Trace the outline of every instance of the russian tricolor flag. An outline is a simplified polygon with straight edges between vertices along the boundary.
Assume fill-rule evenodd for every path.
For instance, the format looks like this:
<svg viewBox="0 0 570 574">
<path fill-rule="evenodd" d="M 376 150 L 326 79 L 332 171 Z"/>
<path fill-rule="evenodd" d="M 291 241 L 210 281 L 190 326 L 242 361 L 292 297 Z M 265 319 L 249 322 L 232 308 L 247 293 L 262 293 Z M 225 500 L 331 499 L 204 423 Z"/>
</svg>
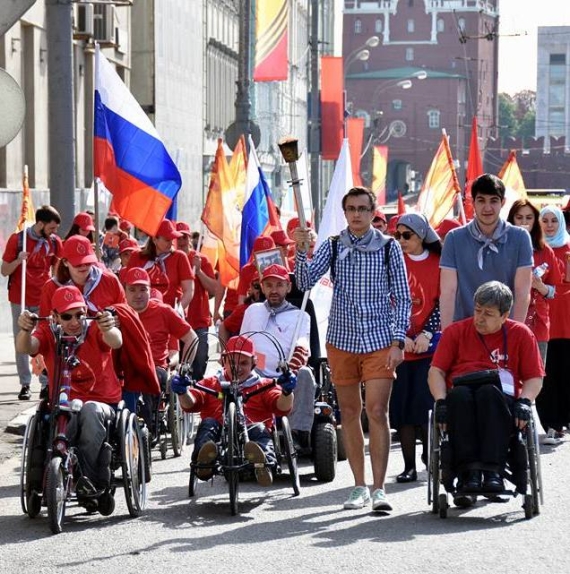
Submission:
<svg viewBox="0 0 570 574">
<path fill-rule="evenodd" d="M 100 179 L 113 196 L 113 207 L 118 214 L 152 236 L 156 233 L 157 229 L 181 187 L 181 176 L 155 128 L 113 67 L 97 47 L 96 54 L 94 128 L 94 175 Z"/>
<path fill-rule="evenodd" d="M 240 243 L 240 268 L 250 261 L 254 240 L 261 235 L 267 235 L 273 231 L 281 228 L 279 219 L 269 186 L 261 169 L 253 143 L 250 136 L 249 141 L 250 150 L 247 170 L 245 200 L 242 215 Z"/>
</svg>

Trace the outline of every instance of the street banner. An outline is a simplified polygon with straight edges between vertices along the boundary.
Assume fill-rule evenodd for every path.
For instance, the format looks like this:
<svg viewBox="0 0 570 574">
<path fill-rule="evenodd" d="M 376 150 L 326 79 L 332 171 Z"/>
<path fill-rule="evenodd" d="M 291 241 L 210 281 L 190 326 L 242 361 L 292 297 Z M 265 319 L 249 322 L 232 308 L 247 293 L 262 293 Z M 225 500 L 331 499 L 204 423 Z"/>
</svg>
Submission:
<svg viewBox="0 0 570 574">
<path fill-rule="evenodd" d="M 343 141 L 344 103 L 344 91 L 343 61 L 342 57 L 322 56 L 321 61 L 321 155 L 323 160 L 337 160 Z"/>
<path fill-rule="evenodd" d="M 254 82 L 284 81 L 288 79 L 288 21 L 289 17 L 288 0 L 256 0 L 255 55 L 253 78 Z"/>
<path fill-rule="evenodd" d="M 362 182 L 360 174 L 362 148 L 364 136 L 364 118 L 351 117 L 347 119 L 347 135 L 349 142 L 351 157 L 351 162 L 354 186 L 362 186 Z"/>
</svg>

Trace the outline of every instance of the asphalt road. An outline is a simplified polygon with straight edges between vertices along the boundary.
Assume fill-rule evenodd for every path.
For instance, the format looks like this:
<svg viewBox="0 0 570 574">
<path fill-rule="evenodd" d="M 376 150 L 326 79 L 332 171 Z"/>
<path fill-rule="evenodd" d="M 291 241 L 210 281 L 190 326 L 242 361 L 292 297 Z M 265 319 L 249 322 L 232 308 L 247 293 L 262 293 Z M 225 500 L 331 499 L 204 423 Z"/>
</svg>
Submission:
<svg viewBox="0 0 570 574">
<path fill-rule="evenodd" d="M 135 520 L 128 516 L 123 492 L 116 493 L 117 506 L 113 516 L 88 515 L 79 507 L 69 507 L 63 534 L 51 536 L 45 512 L 33 521 L 20 512 L 18 458 L 12 458 L 0 464 L 0 570 L 3 574 L 76 572 L 169 573 L 187 572 L 198 573 L 291 572 L 300 573 L 327 572 L 454 573 L 488 572 L 529 573 L 567 573 L 570 569 L 568 542 L 570 443 L 543 448 L 542 461 L 546 503 L 538 517 L 525 521 L 520 498 L 501 503 L 480 502 L 473 510 L 451 509 L 447 520 L 431 514 L 426 502 L 426 472 L 420 472 L 419 481 L 410 485 L 394 484 L 395 476 L 402 470 L 399 446 L 393 444 L 389 472 L 388 494 L 395 509 L 390 515 L 373 514 L 370 509 L 344 511 L 341 504 L 348 494 L 351 481 L 347 462 L 339 463 L 337 478 L 330 485 L 315 482 L 309 461 L 301 464 L 302 492 L 295 498 L 285 476 L 265 490 L 254 483 L 242 484 L 240 516 L 230 516 L 229 499 L 225 481 L 218 477 L 211 483 L 200 483 L 197 498 L 187 499 L 188 447 L 181 458 L 163 460 L 154 452 L 153 474 L 147 511 Z"/>
</svg>

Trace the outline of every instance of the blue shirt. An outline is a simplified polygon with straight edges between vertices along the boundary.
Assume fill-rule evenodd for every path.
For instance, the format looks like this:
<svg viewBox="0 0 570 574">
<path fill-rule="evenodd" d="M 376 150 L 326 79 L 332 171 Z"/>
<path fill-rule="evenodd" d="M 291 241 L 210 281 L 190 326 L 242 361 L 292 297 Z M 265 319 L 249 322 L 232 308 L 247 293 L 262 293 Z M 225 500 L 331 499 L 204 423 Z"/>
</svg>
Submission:
<svg viewBox="0 0 570 574">
<path fill-rule="evenodd" d="M 396 241 L 390 240 L 388 270 L 385 261 L 385 248 L 370 252 L 354 251 L 343 258 L 342 253 L 349 248 L 338 242 L 338 254 L 335 265 L 335 276 L 332 301 L 326 339 L 328 343 L 341 350 L 353 353 L 369 353 L 389 346 L 393 340 L 404 341 L 408 326 L 411 307 L 411 299 L 402 250 Z M 310 289 L 330 268 L 332 256 L 332 241 L 330 237 L 318 249 L 309 263 L 306 252 L 296 251 L 295 275 L 298 287 L 304 291 Z M 357 244 L 358 238 L 350 233 L 351 240 Z"/>
</svg>

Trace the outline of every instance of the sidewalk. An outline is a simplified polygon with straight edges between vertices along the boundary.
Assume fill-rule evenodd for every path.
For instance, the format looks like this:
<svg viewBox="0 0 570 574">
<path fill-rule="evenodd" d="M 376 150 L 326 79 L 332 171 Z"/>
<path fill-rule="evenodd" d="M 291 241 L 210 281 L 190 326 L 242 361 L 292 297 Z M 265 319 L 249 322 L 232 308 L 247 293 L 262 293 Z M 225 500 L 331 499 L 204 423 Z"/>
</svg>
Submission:
<svg viewBox="0 0 570 574">
<path fill-rule="evenodd" d="M 16 371 L 12 335 L 7 333 L 0 333 L 0 462 L 12 456 L 18 449 L 21 442 L 21 437 L 24 433 L 28 418 L 35 412 L 40 390 L 40 384 L 35 376 L 32 384 L 32 400 L 26 401 L 20 401 L 16 398 L 20 390 L 20 386 Z"/>
</svg>

